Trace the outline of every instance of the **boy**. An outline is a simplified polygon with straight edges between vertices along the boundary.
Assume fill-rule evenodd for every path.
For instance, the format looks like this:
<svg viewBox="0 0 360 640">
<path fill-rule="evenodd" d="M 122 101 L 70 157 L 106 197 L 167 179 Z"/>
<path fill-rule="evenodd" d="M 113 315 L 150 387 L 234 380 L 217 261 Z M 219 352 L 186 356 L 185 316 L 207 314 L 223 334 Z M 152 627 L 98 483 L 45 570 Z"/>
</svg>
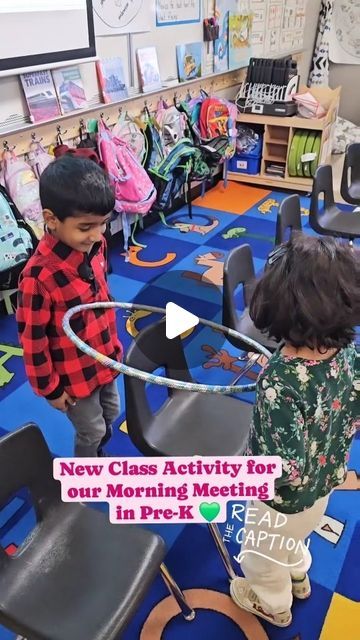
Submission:
<svg viewBox="0 0 360 640">
<path fill-rule="evenodd" d="M 65 312 L 76 305 L 110 300 L 106 276 L 106 242 L 103 235 L 115 204 L 114 196 L 107 177 L 101 168 L 90 160 L 68 156 L 64 156 L 48 166 L 40 179 L 40 192 L 46 232 L 22 273 L 19 282 L 18 306 L 16 315 L 27 375 L 35 393 L 43 397 L 55 408 L 66 413 L 75 428 L 75 456 L 86 457 L 102 455 L 102 448 L 112 435 L 112 424 L 119 413 L 119 398 L 115 371 L 105 367 L 76 348 L 63 331 L 62 322 Z M 73 319 L 72 328 L 86 343 L 113 359 L 120 360 L 122 356 L 122 347 L 117 337 L 115 313 L 113 309 L 105 310 L 84 311 Z"/>
</svg>

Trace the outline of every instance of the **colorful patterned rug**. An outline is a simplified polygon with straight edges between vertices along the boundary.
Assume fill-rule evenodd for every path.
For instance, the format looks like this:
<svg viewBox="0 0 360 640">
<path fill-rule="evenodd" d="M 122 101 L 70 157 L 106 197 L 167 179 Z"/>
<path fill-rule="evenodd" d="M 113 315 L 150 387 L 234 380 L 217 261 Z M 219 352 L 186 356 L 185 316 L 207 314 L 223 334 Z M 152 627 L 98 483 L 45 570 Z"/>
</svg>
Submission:
<svg viewBox="0 0 360 640">
<path fill-rule="evenodd" d="M 333 494 L 325 517 L 310 542 L 314 560 L 311 572 L 313 594 L 309 601 L 295 604 L 292 627 L 280 630 L 263 623 L 237 608 L 230 599 L 227 577 L 206 527 L 199 525 L 150 527 L 163 535 L 169 550 L 166 563 L 197 610 L 196 619 L 190 623 L 180 618 L 160 579 L 156 581 L 139 611 L 123 636 L 124 640 L 179 640 L 185 637 L 191 640 L 214 640 L 222 636 L 229 640 L 358 640 L 360 636 L 360 432 L 352 447 L 349 476 L 346 485 Z M 221 321 L 221 295 L 223 264 L 228 250 L 244 242 L 251 245 L 256 271 L 260 272 L 273 245 L 277 212 L 286 194 L 230 183 L 226 190 L 222 183 L 194 203 L 193 220 L 188 219 L 186 208 L 173 214 L 168 221 L 169 228 L 159 223 L 138 234 L 137 241 L 147 247 L 132 247 L 129 262 L 125 263 L 121 242 L 114 242 L 110 253 L 113 272 L 109 279 L 113 296 L 120 301 L 135 301 L 163 307 L 171 301 L 204 318 Z M 59 456 L 72 456 L 73 429 L 63 414 L 53 411 L 45 402 L 34 396 L 25 376 L 14 317 L 0 316 L 0 435 L 15 429 L 30 420 L 39 424 L 52 451 Z M 238 352 L 217 333 L 199 326 L 184 339 L 185 352 L 194 377 L 201 382 L 228 384 L 242 371 Z M 0 539 L 10 554 L 14 552 L 33 525 L 34 517 L 25 495 L 21 493 L 0 510 Z M 126 349 L 141 328 L 159 317 L 138 312 L 128 314 L 118 311 L 118 331 Z M 123 381 L 118 379 L 123 411 L 109 449 L 111 455 L 139 455 L 127 437 L 124 407 Z M 231 513 L 221 530 L 232 557 L 238 556 L 236 520 L 231 520 Z M 309 200 L 302 197 L 302 224 L 306 233 L 312 233 L 307 221 Z M 154 408 L 160 404 L 166 391 L 157 387 L 150 392 Z M 0 640 L 13 640 L 15 635 L 0 627 Z M 234 568 L 240 570 L 234 559 Z"/>
</svg>

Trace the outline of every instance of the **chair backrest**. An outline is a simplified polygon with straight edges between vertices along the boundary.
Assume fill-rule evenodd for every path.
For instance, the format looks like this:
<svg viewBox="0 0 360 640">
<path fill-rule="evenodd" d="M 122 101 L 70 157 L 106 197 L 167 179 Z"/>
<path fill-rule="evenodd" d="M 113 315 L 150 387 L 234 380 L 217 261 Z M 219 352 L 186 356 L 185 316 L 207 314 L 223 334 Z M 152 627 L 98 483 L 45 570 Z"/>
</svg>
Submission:
<svg viewBox="0 0 360 640">
<path fill-rule="evenodd" d="M 320 222 L 321 215 L 319 205 L 319 198 L 321 194 L 324 194 L 324 205 L 322 213 L 327 213 L 336 206 L 334 198 L 333 185 L 333 174 L 331 165 L 321 165 L 317 170 L 314 179 L 310 206 L 309 221 L 310 225 L 316 232 L 321 234 L 323 231 Z"/>
<path fill-rule="evenodd" d="M 351 204 L 359 204 L 360 182 L 360 143 L 352 143 L 347 148 L 345 156 L 341 185 L 341 197 L 347 202 Z M 356 198 L 352 192 L 355 186 L 357 190 L 357 196 Z"/>
<path fill-rule="evenodd" d="M 166 338 L 166 325 L 164 319 L 147 327 L 139 333 L 127 352 L 125 363 L 129 366 L 151 374 L 159 368 L 165 368 L 166 377 L 187 382 L 193 381 L 185 358 L 180 337 L 170 340 Z M 146 382 L 126 375 L 124 379 L 126 406 L 126 412 L 128 433 L 132 441 L 139 450 L 146 455 L 153 455 L 153 451 L 148 447 L 146 434 L 152 419 L 153 413 L 150 407 L 146 392 Z M 169 389 L 169 396 L 179 392 Z"/>
<path fill-rule="evenodd" d="M 244 244 L 231 250 L 226 259 L 224 266 L 223 295 L 223 325 L 236 330 L 237 318 L 238 316 L 236 307 L 235 292 L 239 285 L 243 285 L 243 299 L 245 308 L 249 306 L 251 298 L 256 282 L 256 278 L 251 248 L 249 244 Z"/>
<path fill-rule="evenodd" d="M 52 457 L 42 433 L 37 425 L 31 423 L 0 438 L 0 506 L 4 505 L 11 496 L 22 488 L 29 488 L 37 520 L 41 522 L 50 507 L 61 502 L 61 491 L 60 484 L 53 477 L 53 470 Z M 0 545 L 0 568 L 3 563 L 8 561 L 8 556 Z"/>
<path fill-rule="evenodd" d="M 301 212 L 300 198 L 297 194 L 293 194 L 282 201 L 277 218 L 276 229 L 275 245 L 281 244 L 293 236 L 292 235 L 293 231 L 302 231 Z M 289 228 L 290 231 L 289 238 L 286 237 L 286 232 Z"/>
</svg>

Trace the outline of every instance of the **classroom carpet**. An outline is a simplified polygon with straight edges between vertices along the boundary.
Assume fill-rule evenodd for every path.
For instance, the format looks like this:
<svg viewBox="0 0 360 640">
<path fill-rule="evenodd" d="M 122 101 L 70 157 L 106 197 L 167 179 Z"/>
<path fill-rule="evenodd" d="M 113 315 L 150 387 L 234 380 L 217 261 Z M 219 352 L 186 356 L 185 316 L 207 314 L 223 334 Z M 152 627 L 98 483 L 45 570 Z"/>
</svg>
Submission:
<svg viewBox="0 0 360 640">
<path fill-rule="evenodd" d="M 352 445 L 347 482 L 331 496 L 325 517 L 311 537 L 312 567 L 310 573 L 314 592 L 308 601 L 294 603 L 292 627 L 278 629 L 239 609 L 231 602 L 227 577 L 206 525 L 160 525 L 152 528 L 162 535 L 168 547 L 166 563 L 197 612 L 193 623 L 183 620 L 159 577 L 155 582 L 123 636 L 124 640 L 216 640 L 221 636 L 229 640 L 360 640 L 360 432 Z M 188 219 L 186 207 L 168 217 L 168 227 L 160 222 L 137 234 L 138 245 L 130 248 L 129 261 L 125 261 L 121 240 L 113 239 L 110 254 L 112 273 L 109 278 L 111 291 L 116 300 L 141 303 L 163 307 L 171 301 L 204 318 L 221 323 L 223 262 L 229 250 L 244 242 L 251 245 L 256 272 L 260 273 L 274 242 L 275 223 L 280 203 L 288 195 L 229 182 L 227 188 L 221 183 L 193 203 L 193 220 Z M 14 316 L 0 315 L 0 436 L 32 420 L 40 426 L 51 450 L 57 456 L 72 456 L 74 430 L 63 414 L 55 411 L 34 395 L 26 379 Z M 239 353 L 219 333 L 199 325 L 183 341 L 185 353 L 194 378 L 201 382 L 212 384 L 229 384 L 241 371 L 244 363 L 238 359 Z M 19 492 L 0 511 L 0 539 L 9 554 L 14 553 L 33 526 L 34 515 L 25 492 Z M 160 318 L 153 313 L 117 311 L 118 330 L 126 350 L 143 326 Z M 140 456 L 129 439 L 126 428 L 123 380 L 118 378 L 122 409 L 108 452 L 111 456 Z M 227 522 L 220 526 L 223 538 L 228 547 L 236 571 L 242 575 L 237 559 L 239 552 L 239 525 L 235 510 L 229 508 Z M 308 223 L 309 198 L 301 197 L 302 222 L 305 233 L 312 233 Z M 160 405 L 167 391 L 157 386 L 149 394 L 155 408 Z M 0 627 L 0 640 L 14 640 L 14 634 Z M 249 380 L 255 380 L 258 370 L 249 373 Z M 252 393 L 241 397 L 252 403 Z M 238 305 L 241 310 L 242 300 L 239 294 Z"/>
</svg>

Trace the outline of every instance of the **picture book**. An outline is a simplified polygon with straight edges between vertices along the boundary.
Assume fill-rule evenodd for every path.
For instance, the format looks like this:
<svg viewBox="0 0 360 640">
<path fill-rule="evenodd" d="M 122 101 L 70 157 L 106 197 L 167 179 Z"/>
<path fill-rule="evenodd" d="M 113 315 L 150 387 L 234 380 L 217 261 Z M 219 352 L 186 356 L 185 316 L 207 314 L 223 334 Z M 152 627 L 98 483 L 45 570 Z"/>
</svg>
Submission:
<svg viewBox="0 0 360 640">
<path fill-rule="evenodd" d="M 237 14 L 229 13 L 229 69 L 235 69 L 247 66 L 251 56 L 251 44 L 252 22 L 252 14 Z"/>
<path fill-rule="evenodd" d="M 128 91 L 126 85 L 122 59 L 117 57 L 100 60 L 96 62 L 96 66 L 98 78 L 101 89 L 104 102 L 107 103 L 117 102 L 128 97 Z"/>
<path fill-rule="evenodd" d="M 88 106 L 81 76 L 80 69 L 77 65 L 70 67 L 53 70 L 53 77 L 56 90 L 60 105 L 61 111 L 64 114 L 80 109 L 84 109 Z"/>
<path fill-rule="evenodd" d="M 41 122 L 59 116 L 61 113 L 58 101 L 52 76 L 50 70 L 46 70 L 22 74 L 20 78 L 26 100 L 29 108 L 30 120 L 33 122 Z"/>
<path fill-rule="evenodd" d="M 157 89 L 161 89 L 162 85 L 159 68 L 157 52 L 155 47 L 145 47 L 137 50 L 137 57 L 141 88 L 143 92 L 157 91 Z"/>
<path fill-rule="evenodd" d="M 228 44 L 229 40 L 229 17 L 230 13 L 237 13 L 239 6 L 239 0 L 216 0 L 215 5 L 215 13 L 216 19 L 219 25 L 219 39 L 216 40 L 214 44 L 214 72 L 220 72 L 227 71 L 229 67 L 229 48 Z"/>
<path fill-rule="evenodd" d="M 224 0 L 216 0 L 216 16 L 219 26 L 219 38 L 214 43 L 214 72 L 220 72 L 228 70 L 228 27 L 229 11 L 227 7 L 227 2 Z"/>
<path fill-rule="evenodd" d="M 179 82 L 184 82 L 196 78 L 200 78 L 202 73 L 202 50 L 203 46 L 202 42 L 181 45 L 177 45 L 176 50 Z"/>
</svg>

